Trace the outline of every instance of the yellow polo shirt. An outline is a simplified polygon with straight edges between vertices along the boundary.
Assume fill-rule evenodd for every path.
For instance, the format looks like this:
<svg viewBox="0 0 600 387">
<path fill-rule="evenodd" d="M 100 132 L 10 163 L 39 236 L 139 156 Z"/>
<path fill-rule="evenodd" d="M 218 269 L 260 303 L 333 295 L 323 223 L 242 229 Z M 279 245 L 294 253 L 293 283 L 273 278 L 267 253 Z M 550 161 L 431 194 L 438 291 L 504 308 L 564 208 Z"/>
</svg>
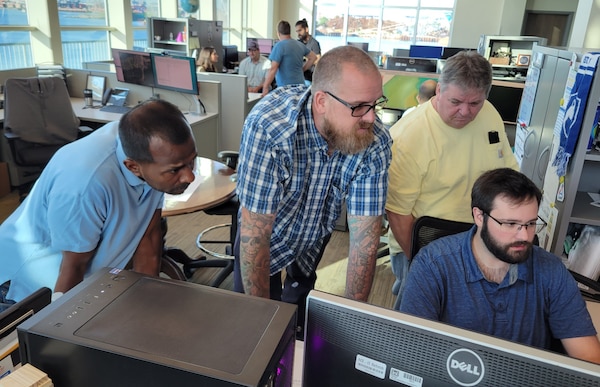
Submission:
<svg viewBox="0 0 600 387">
<path fill-rule="evenodd" d="M 394 143 L 392 147 L 392 160 L 389 170 L 389 180 L 386 209 L 398 214 L 405 215 L 411 214 L 416 218 L 426 215 L 456 221 L 473 222 L 470 205 L 472 187 L 476 179 L 485 171 L 502 167 L 519 168 L 508 141 L 501 116 L 487 100 L 475 120 L 461 129 L 455 129 L 445 124 L 433 107 L 430 100 L 408 116 L 398 121 L 390 130 Z M 390 229 L 389 236 L 390 251 L 393 255 L 401 250 Z M 498 132 L 498 142 L 490 141 L 489 132 Z"/>
</svg>

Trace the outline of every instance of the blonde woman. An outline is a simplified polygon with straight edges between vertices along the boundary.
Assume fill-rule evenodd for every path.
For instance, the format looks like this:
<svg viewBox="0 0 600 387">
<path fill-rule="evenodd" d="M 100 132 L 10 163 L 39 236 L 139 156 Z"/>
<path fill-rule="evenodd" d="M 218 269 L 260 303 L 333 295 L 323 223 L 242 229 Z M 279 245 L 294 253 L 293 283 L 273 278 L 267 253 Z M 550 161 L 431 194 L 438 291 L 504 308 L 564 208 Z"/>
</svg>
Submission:
<svg viewBox="0 0 600 387">
<path fill-rule="evenodd" d="M 197 72 L 216 72 L 215 64 L 219 61 L 219 56 L 216 51 L 214 47 L 207 46 L 203 48 L 200 52 L 197 61 Z"/>
</svg>

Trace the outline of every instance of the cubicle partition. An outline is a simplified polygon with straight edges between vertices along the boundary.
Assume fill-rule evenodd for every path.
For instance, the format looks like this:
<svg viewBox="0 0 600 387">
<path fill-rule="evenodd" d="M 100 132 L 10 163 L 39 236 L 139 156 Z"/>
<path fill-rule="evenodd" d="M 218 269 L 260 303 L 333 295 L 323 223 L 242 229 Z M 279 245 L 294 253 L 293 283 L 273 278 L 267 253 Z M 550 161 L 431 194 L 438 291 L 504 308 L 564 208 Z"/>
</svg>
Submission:
<svg viewBox="0 0 600 387">
<path fill-rule="evenodd" d="M 219 143 L 220 121 L 219 117 L 221 85 L 217 82 L 199 81 L 199 97 L 205 108 L 206 114 L 199 117 L 189 112 L 195 110 L 194 96 L 168 90 L 158 89 L 140 85 L 125 83 L 117 81 L 115 72 L 96 70 L 79 70 L 73 69 L 67 71 L 68 88 L 71 97 L 83 98 L 83 91 L 86 87 L 87 75 L 105 76 L 107 80 L 106 88 L 124 88 L 129 89 L 127 104 L 131 106 L 157 96 L 178 106 L 187 116 L 196 139 L 197 149 L 199 156 L 215 159 L 220 148 Z"/>
<path fill-rule="evenodd" d="M 218 73 L 213 73 L 199 72 L 197 75 L 199 81 L 215 81 L 221 83 L 221 125 L 220 142 L 221 150 L 239 150 L 242 130 L 245 118 L 251 107 L 249 104 L 247 88 L 247 77 L 242 75 Z"/>
</svg>

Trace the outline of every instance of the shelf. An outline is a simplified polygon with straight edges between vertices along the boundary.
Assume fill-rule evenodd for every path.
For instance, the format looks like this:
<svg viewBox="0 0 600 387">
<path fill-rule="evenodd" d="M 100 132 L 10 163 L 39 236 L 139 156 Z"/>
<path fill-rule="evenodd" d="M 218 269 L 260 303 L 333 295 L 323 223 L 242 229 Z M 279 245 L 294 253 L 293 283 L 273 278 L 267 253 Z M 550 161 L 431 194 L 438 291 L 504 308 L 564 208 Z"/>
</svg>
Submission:
<svg viewBox="0 0 600 387">
<path fill-rule="evenodd" d="M 600 161 L 600 151 L 594 149 L 587 153 L 586 152 L 585 160 L 590 161 Z"/>
<path fill-rule="evenodd" d="M 491 64 L 492 67 L 495 68 L 515 69 L 522 70 L 527 70 L 529 66 L 521 66 L 511 65 L 507 65 Z"/>
<path fill-rule="evenodd" d="M 577 223 L 581 224 L 588 225 L 600 226 L 600 207 L 596 207 L 591 205 L 592 200 L 588 193 L 579 191 L 577 192 L 569 223 Z"/>
<path fill-rule="evenodd" d="M 187 45 L 187 42 L 180 42 L 168 40 L 167 41 L 163 40 L 155 40 L 154 43 L 155 45 L 160 44 L 174 45 L 185 46 Z"/>
</svg>

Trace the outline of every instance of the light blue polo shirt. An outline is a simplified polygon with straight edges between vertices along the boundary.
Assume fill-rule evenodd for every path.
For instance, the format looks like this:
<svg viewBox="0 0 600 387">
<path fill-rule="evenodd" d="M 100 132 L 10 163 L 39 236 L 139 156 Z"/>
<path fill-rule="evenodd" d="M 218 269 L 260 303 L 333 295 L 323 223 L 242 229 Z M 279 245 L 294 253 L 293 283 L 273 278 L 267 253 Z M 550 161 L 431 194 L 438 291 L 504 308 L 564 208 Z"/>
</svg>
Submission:
<svg viewBox="0 0 600 387">
<path fill-rule="evenodd" d="M 475 225 L 470 231 L 439 239 L 422 248 L 412 261 L 399 311 L 433 320 L 444 322 L 452 325 L 548 350 L 552 338 L 561 339 L 596 335 L 592 321 L 576 283 L 560 259 L 535 245 L 529 259 L 508 272 L 502 283 L 498 284 L 486 280 L 478 266 L 472 253 L 471 241 L 476 229 Z"/>
<path fill-rule="evenodd" d="M 8 299 L 19 301 L 41 287 L 54 289 L 62 259 L 62 251 L 83 252 L 96 251 L 86 272 L 86 277 L 103 267 L 123 268 L 132 257 L 156 209 L 163 207 L 163 193 L 155 190 L 128 170 L 122 163 L 126 158 L 118 137 L 118 121 L 106 125 L 84 138 L 65 146 L 58 151 L 49 163 L 25 200 L 18 208 L 0 227 L 0 283 L 11 280 Z"/>
</svg>

